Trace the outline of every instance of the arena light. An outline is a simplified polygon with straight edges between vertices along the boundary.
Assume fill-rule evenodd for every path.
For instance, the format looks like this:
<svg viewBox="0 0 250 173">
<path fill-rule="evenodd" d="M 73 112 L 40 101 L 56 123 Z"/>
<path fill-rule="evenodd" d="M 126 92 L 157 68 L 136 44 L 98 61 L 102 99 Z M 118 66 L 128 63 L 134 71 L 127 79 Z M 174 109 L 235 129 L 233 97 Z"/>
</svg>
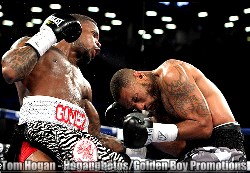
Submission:
<svg viewBox="0 0 250 173">
<path fill-rule="evenodd" d="M 113 25 L 122 25 L 122 21 L 120 20 L 112 20 L 111 23 Z"/>
<path fill-rule="evenodd" d="M 229 19 L 229 21 L 235 21 L 239 20 L 239 17 L 237 16 L 230 16 Z"/>
<path fill-rule="evenodd" d="M 146 14 L 148 16 L 157 16 L 157 12 L 155 11 L 147 11 Z"/>
<path fill-rule="evenodd" d="M 142 37 L 144 39 L 151 39 L 152 36 L 149 34 L 143 34 Z"/>
<path fill-rule="evenodd" d="M 51 4 L 48 6 L 52 9 L 61 9 L 61 5 L 59 4 Z"/>
<path fill-rule="evenodd" d="M 43 21 L 40 19 L 33 18 L 31 21 L 33 24 L 42 24 Z"/>
<path fill-rule="evenodd" d="M 43 11 L 42 8 L 38 7 L 31 7 L 31 12 L 35 13 L 39 13 Z"/>
<path fill-rule="evenodd" d="M 97 7 L 90 6 L 86 9 L 90 12 L 99 12 L 99 8 Z"/>
<path fill-rule="evenodd" d="M 2 25 L 9 26 L 13 26 L 14 24 L 14 22 L 10 20 L 3 20 L 2 23 Z"/>
<path fill-rule="evenodd" d="M 161 29 L 154 29 L 153 32 L 155 34 L 163 34 L 165 32 Z"/>
<path fill-rule="evenodd" d="M 3 12 L 0 12 L 0 17 L 2 17 L 4 15 Z"/>
<path fill-rule="evenodd" d="M 158 2 L 160 3 L 167 6 L 170 5 L 170 2 Z"/>
<path fill-rule="evenodd" d="M 224 24 L 225 29 L 226 28 L 229 28 L 234 26 L 234 23 L 232 22 L 228 22 Z"/>
<path fill-rule="evenodd" d="M 177 2 L 177 6 L 179 7 L 184 6 L 189 4 L 189 2 Z"/>
<path fill-rule="evenodd" d="M 245 27 L 245 31 L 247 32 L 250 32 L 250 27 Z"/>
<path fill-rule="evenodd" d="M 0 9 L 2 9 L 2 6 L 0 4 Z"/>
<path fill-rule="evenodd" d="M 103 25 L 99 28 L 102 30 L 107 31 L 111 30 L 111 27 L 106 25 Z"/>
<path fill-rule="evenodd" d="M 105 15 L 105 17 L 110 18 L 115 18 L 116 16 L 116 14 L 115 13 L 107 12 L 103 15 Z"/>
<path fill-rule="evenodd" d="M 176 25 L 174 24 L 166 24 L 166 28 L 169 29 L 176 29 Z"/>
<path fill-rule="evenodd" d="M 242 11 L 246 14 L 249 14 L 250 12 L 250 8 L 247 8 Z"/>
<path fill-rule="evenodd" d="M 139 30 L 138 33 L 140 35 L 142 35 L 146 33 L 146 31 L 144 30 Z"/>
<path fill-rule="evenodd" d="M 172 21 L 172 17 L 162 16 L 161 19 L 162 21 L 167 22 L 171 22 Z"/>
<path fill-rule="evenodd" d="M 248 35 L 247 40 L 249 43 L 250 41 L 250 37 Z"/>
<path fill-rule="evenodd" d="M 207 17 L 208 15 L 208 13 L 206 12 L 199 12 L 198 15 L 198 17 Z"/>
<path fill-rule="evenodd" d="M 26 27 L 33 27 L 35 25 L 31 22 L 27 22 L 26 25 Z"/>
</svg>

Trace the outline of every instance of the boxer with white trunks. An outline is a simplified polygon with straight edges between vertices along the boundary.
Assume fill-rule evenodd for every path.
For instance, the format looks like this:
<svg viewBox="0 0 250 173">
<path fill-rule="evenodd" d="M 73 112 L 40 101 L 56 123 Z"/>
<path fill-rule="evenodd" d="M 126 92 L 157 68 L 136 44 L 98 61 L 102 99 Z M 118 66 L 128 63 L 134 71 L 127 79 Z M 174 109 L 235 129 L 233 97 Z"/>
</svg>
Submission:
<svg viewBox="0 0 250 173">
<path fill-rule="evenodd" d="M 62 165 L 64 160 L 75 161 L 114 161 L 129 162 L 129 158 L 124 153 L 124 148 L 123 143 L 114 137 L 105 135 L 100 132 L 100 121 L 98 113 L 92 104 L 92 92 L 90 84 L 81 73 L 79 64 L 83 62 L 88 63 L 100 52 L 99 31 L 97 24 L 94 20 L 86 16 L 78 14 L 69 14 L 55 13 L 48 17 L 41 26 L 39 32 L 31 37 L 23 37 L 17 40 L 6 53 L 2 56 L 2 74 L 7 83 L 11 84 L 14 83 L 17 89 L 18 94 L 21 107 L 20 112 L 20 120 L 14 133 L 13 142 L 8 153 L 8 160 L 23 161 L 27 160 L 36 161 L 54 161 Z"/>
</svg>

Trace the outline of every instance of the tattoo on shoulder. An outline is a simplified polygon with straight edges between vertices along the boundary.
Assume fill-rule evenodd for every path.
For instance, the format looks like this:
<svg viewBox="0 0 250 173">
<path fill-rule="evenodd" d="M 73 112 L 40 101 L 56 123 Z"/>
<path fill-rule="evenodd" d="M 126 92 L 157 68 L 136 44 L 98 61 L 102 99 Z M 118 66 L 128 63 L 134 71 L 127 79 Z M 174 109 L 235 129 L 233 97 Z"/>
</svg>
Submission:
<svg viewBox="0 0 250 173">
<path fill-rule="evenodd" d="M 195 94 L 194 92 L 196 87 L 195 84 L 191 83 L 186 75 L 182 75 L 183 72 L 177 67 L 177 70 L 179 75 L 178 79 L 167 83 L 167 90 L 169 95 L 170 95 L 173 107 L 176 112 L 181 112 L 182 115 L 186 116 L 190 114 L 194 114 L 200 116 L 206 116 L 210 114 L 206 103 L 204 99 L 202 98 L 198 98 Z"/>
</svg>

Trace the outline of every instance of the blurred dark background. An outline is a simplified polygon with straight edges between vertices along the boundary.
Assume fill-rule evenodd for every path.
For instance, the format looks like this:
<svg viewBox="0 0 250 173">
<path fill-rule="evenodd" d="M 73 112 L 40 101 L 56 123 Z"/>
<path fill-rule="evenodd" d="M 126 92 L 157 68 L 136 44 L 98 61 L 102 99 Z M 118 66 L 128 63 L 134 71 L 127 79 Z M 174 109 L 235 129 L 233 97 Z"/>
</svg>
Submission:
<svg viewBox="0 0 250 173">
<path fill-rule="evenodd" d="M 91 83 L 93 92 L 93 103 L 100 114 L 102 125 L 108 125 L 104 118 L 104 113 L 106 109 L 113 101 L 109 89 L 109 82 L 113 74 L 119 69 L 124 67 L 133 68 L 140 70 L 152 70 L 169 58 L 174 58 L 189 62 L 201 70 L 210 79 L 216 84 L 223 93 L 227 100 L 237 120 L 243 128 L 249 128 L 248 117 L 248 98 L 249 92 L 247 71 L 250 46 L 250 33 L 246 31 L 246 27 L 250 27 L 250 14 L 245 14 L 244 9 L 250 8 L 250 1 L 206 2 L 193 1 L 186 5 L 178 7 L 177 2 L 171 2 L 167 5 L 154 1 L 147 1 L 137 0 L 133 1 L 89 0 L 58 1 L 54 0 L 49 1 L 27 0 L 14 1 L 12 0 L 2 0 L 0 11 L 4 14 L 0 19 L 0 55 L 2 56 L 19 37 L 26 35 L 31 36 L 37 32 L 40 26 L 39 24 L 29 28 L 24 25 L 33 18 L 39 18 L 43 20 L 53 13 L 61 11 L 72 13 L 81 13 L 93 18 L 97 22 L 99 27 L 106 25 L 112 26 L 110 31 L 100 30 L 100 41 L 102 45 L 102 52 L 88 65 L 81 66 L 82 71 L 87 80 Z M 8 85 L 1 75 L 0 80 L 0 108 L 15 110 L 19 110 L 19 104 L 16 90 L 14 85 Z M 118 26 L 111 25 L 111 19 L 104 16 L 105 12 L 111 12 L 116 14 L 115 19 L 122 20 L 122 25 Z M 226 28 L 224 24 L 228 22 L 230 16 L 239 16 L 238 20 L 233 22 L 233 27 Z M 139 29 L 143 29 L 152 36 L 151 39 L 144 39 L 138 33 Z M 52 2 L 61 4 L 62 9 L 50 9 L 49 6 Z M 32 6 L 40 7 L 44 10 L 40 13 L 34 13 L 30 11 Z M 15 25 L 9 26 L 2 25 L 2 21 L 7 19 L 13 21 Z M 157 16 L 146 16 L 145 12 L 149 10 L 157 11 Z M 161 21 L 161 16 L 168 16 L 172 17 L 172 22 L 165 22 Z M 87 10 L 89 6 L 94 6 L 99 8 L 98 12 L 94 13 Z M 154 28 L 163 29 L 163 34 L 157 35 L 152 32 Z M 176 25 L 176 29 L 166 29 L 166 23 L 172 23 Z M 203 11 L 208 13 L 208 17 L 199 18 L 198 13 Z M 5 122 L 0 126 L 6 125 L 6 120 L 1 120 Z"/>
</svg>

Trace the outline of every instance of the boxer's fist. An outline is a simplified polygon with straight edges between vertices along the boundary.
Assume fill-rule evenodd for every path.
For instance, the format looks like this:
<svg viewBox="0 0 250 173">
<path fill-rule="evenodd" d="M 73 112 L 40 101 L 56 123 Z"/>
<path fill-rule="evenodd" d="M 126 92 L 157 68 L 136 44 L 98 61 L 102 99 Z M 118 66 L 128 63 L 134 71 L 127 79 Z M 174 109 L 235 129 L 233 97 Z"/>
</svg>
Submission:
<svg viewBox="0 0 250 173">
<path fill-rule="evenodd" d="M 81 34 L 82 30 L 80 22 L 76 20 L 72 15 L 66 14 L 55 13 L 48 17 L 44 22 L 40 28 L 40 31 L 25 43 L 29 45 L 35 49 L 39 55 L 40 56 L 42 56 L 53 44 L 62 40 L 63 39 L 68 42 L 72 42 L 78 39 Z"/>
<path fill-rule="evenodd" d="M 119 128 L 123 128 L 123 123 L 125 115 L 126 117 L 129 113 L 136 112 L 137 112 L 137 110 L 131 109 L 127 109 L 122 106 L 116 102 L 113 103 L 106 109 L 105 114 L 105 118 L 108 124 L 111 126 Z"/>
<path fill-rule="evenodd" d="M 51 28 L 57 39 L 57 41 L 59 41 L 63 39 L 65 39 L 65 41 L 69 42 L 69 43 L 74 41 L 78 39 L 78 38 L 81 34 L 81 30 L 82 31 L 80 22 L 78 21 L 72 16 L 68 14 L 58 13 L 54 13 L 56 14 L 53 14 L 46 19 L 40 29 L 41 30 L 46 29 L 44 30 L 48 29 L 47 27 Z"/>
<path fill-rule="evenodd" d="M 145 146 L 147 142 L 149 135 L 149 131 L 152 131 L 153 127 L 153 122 L 145 115 L 141 113 L 132 113 L 128 115 L 125 118 L 123 125 L 123 131 L 124 145 L 128 148 L 136 149 L 137 148 L 141 148 Z"/>
</svg>

